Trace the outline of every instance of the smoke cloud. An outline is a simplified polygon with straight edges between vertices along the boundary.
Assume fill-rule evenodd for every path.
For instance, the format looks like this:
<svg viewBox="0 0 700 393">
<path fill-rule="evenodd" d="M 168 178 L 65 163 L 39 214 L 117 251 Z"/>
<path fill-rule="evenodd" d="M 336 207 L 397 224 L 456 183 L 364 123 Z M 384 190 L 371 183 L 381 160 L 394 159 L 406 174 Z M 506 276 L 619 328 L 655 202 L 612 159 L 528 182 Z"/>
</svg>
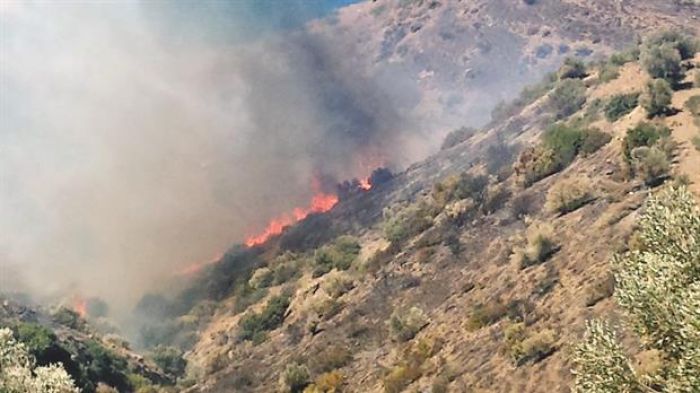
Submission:
<svg viewBox="0 0 700 393">
<path fill-rule="evenodd" d="M 43 294 L 80 292 L 129 305 L 166 276 L 191 263 L 205 261 L 263 227 L 268 218 L 309 202 L 313 178 L 339 180 L 366 175 L 377 164 L 403 165 L 420 155 L 421 138 L 408 115 L 415 86 L 397 71 L 370 75 L 356 64 L 359 55 L 351 45 L 295 28 L 319 13 L 318 2 L 293 1 L 272 13 L 262 13 L 253 2 L 211 3 L 166 2 L 2 3 L 0 7 L 1 40 L 0 105 L 0 265 L 2 289 L 11 289 L 19 283 Z"/>
</svg>

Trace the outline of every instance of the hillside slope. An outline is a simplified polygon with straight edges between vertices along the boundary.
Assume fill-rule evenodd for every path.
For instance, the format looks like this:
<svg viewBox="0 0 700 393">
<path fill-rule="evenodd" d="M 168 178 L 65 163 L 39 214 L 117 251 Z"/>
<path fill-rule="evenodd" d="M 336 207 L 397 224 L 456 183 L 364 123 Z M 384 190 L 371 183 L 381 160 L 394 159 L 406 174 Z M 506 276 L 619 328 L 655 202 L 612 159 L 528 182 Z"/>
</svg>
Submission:
<svg viewBox="0 0 700 393">
<path fill-rule="evenodd" d="M 491 110 L 500 100 L 510 100 L 526 85 L 534 82 L 559 66 L 565 57 L 574 56 L 585 59 L 599 59 L 635 43 L 640 36 L 658 27 L 681 26 L 698 30 L 699 6 L 679 5 L 672 1 L 548 0 L 526 1 L 496 0 L 381 0 L 362 2 L 340 9 L 336 18 L 316 22 L 311 30 L 355 48 L 363 58 L 356 61 L 371 74 L 385 75 L 399 74 L 416 83 L 413 111 L 429 132 L 465 125 L 480 125 L 488 121 Z M 389 77 L 387 83 L 405 83 L 402 79 Z"/>
<path fill-rule="evenodd" d="M 685 61 L 686 79 L 678 82 L 664 116 L 651 116 L 638 102 L 637 93 L 645 93 L 650 76 L 637 60 L 623 56 L 606 64 L 615 68 L 614 76 L 604 76 L 605 67 L 593 64 L 576 76 L 562 68 L 558 78 L 545 80 L 526 101 L 522 97 L 507 109 L 513 115 L 496 121 L 461 143 L 411 167 L 388 182 L 345 201 L 325 215 L 313 216 L 260 247 L 233 250 L 199 280 L 199 288 L 216 288 L 217 309 L 199 327 L 198 340 L 188 356 L 190 373 L 198 382 L 188 392 L 270 392 L 282 385 L 296 392 L 316 378 L 316 391 L 328 391 L 332 385 L 352 392 L 447 391 L 461 392 L 568 391 L 571 385 L 570 345 L 580 339 L 586 320 L 598 316 L 621 320 L 612 295 L 609 261 L 614 253 L 629 249 L 636 220 L 647 196 L 664 183 L 688 184 L 700 199 L 699 152 L 691 140 L 700 134 L 697 104 L 700 88 L 692 85 L 700 57 Z M 649 123 L 662 137 L 625 158 L 628 135 Z M 657 173 L 641 154 L 651 149 L 662 152 L 671 165 Z M 551 146 L 558 146 L 554 159 L 570 156 L 553 170 L 539 173 Z M 624 94 L 633 96 L 633 103 L 622 109 L 618 104 Z M 631 353 L 639 350 L 631 336 L 624 341 Z M 569 137 L 580 133 L 586 137 L 580 146 Z M 670 128 L 670 137 L 664 137 L 663 126 Z"/>
</svg>

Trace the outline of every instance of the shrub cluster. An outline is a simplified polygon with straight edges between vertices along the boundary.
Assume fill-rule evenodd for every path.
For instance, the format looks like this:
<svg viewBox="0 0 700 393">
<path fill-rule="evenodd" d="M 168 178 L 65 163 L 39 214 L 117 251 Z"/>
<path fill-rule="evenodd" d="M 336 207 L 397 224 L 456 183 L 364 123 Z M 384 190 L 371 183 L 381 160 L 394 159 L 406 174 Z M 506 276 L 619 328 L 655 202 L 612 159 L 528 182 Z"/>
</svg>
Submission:
<svg viewBox="0 0 700 393">
<path fill-rule="evenodd" d="M 429 323 L 429 320 L 425 313 L 419 307 L 412 307 L 408 309 L 398 308 L 392 314 L 388 322 L 391 334 L 394 339 L 401 342 L 410 340 L 422 329 Z"/>
<path fill-rule="evenodd" d="M 670 84 L 666 80 L 658 78 L 649 82 L 646 89 L 639 99 L 639 103 L 647 112 L 650 118 L 651 117 L 662 115 L 668 112 L 672 100 L 673 92 Z"/>
<path fill-rule="evenodd" d="M 649 185 L 655 185 L 666 176 L 670 169 L 670 158 L 675 148 L 675 144 L 670 137 L 670 129 L 663 126 L 642 122 L 635 127 L 628 130 L 623 141 L 623 156 L 628 164 L 633 175 L 638 175 Z"/>
<path fill-rule="evenodd" d="M 497 300 L 490 303 L 484 304 L 477 304 L 472 311 L 466 323 L 467 330 L 474 331 L 493 324 L 497 322 L 508 314 L 508 309 L 506 305 Z"/>
<path fill-rule="evenodd" d="M 385 212 L 386 220 L 384 223 L 384 232 L 386 239 L 393 243 L 401 243 L 410 238 L 424 231 L 433 225 L 433 219 L 437 213 L 433 206 L 424 201 L 419 201 L 403 208 L 396 212 Z"/>
<path fill-rule="evenodd" d="M 585 64 L 581 60 L 576 58 L 569 57 L 565 59 L 565 60 L 563 65 L 559 68 L 558 75 L 559 79 L 581 79 L 587 76 Z"/>
<path fill-rule="evenodd" d="M 238 335 L 241 340 L 251 340 L 257 343 L 265 340 L 267 332 L 275 329 L 281 325 L 284 320 L 286 312 L 290 304 L 290 296 L 286 295 L 280 295 L 270 299 L 263 310 L 259 313 L 252 312 L 242 317 L 239 323 L 239 333 Z"/>
<path fill-rule="evenodd" d="M 695 38 L 678 30 L 663 30 L 646 37 L 642 45 L 641 50 L 640 61 L 643 66 L 653 78 L 661 78 L 666 80 L 672 84 L 676 83 L 683 78 L 683 70 L 681 66 L 681 61 L 692 58 L 700 48 L 700 42 Z"/>
<path fill-rule="evenodd" d="M 573 211 L 581 207 L 593 199 L 592 184 L 584 178 L 571 178 L 557 183 L 551 187 L 547 195 L 545 206 L 547 210 L 561 214 L 565 214 Z"/>
<path fill-rule="evenodd" d="M 530 266 L 544 262 L 559 249 L 557 244 L 554 239 L 554 235 L 553 228 L 548 224 L 540 222 L 534 222 L 527 228 L 523 245 L 514 247 L 512 256 L 512 260 L 522 269 L 526 268 Z"/>
<path fill-rule="evenodd" d="M 334 268 L 341 270 L 345 270 L 349 269 L 360 253 L 361 247 L 357 239 L 351 236 L 340 236 L 333 243 L 322 247 L 316 251 L 314 257 L 315 267 L 313 273 L 313 277 L 318 277 L 329 272 Z"/>
<path fill-rule="evenodd" d="M 556 123 L 548 128 L 546 132 L 542 135 L 540 144 L 524 150 L 513 167 L 520 183 L 526 187 L 548 176 L 561 170 L 570 164 L 578 154 L 590 155 L 612 140 L 609 135 L 594 128 L 582 128 L 564 123 Z"/>
<path fill-rule="evenodd" d="M 607 120 L 611 122 L 616 121 L 623 116 L 629 113 L 638 106 L 640 93 L 632 93 L 630 94 L 621 94 L 611 97 L 604 109 Z"/>
<path fill-rule="evenodd" d="M 586 87 L 582 80 L 576 79 L 562 79 L 556 86 L 549 96 L 550 104 L 557 118 L 562 119 L 567 118 L 582 108 L 586 101 Z"/>
<path fill-rule="evenodd" d="M 552 330 L 546 329 L 529 335 L 524 323 L 515 323 L 507 327 L 505 331 L 504 336 L 506 343 L 506 349 L 516 366 L 520 366 L 526 363 L 531 362 L 535 363 L 545 358 L 551 354 L 556 350 L 556 335 Z"/>
</svg>

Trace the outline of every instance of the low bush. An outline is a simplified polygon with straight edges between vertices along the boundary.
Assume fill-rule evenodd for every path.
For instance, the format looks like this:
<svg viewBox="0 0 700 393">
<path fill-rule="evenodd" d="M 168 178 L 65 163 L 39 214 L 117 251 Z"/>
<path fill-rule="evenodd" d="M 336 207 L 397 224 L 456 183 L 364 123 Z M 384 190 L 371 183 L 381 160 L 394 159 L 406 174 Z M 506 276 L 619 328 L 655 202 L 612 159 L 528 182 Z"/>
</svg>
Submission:
<svg viewBox="0 0 700 393">
<path fill-rule="evenodd" d="M 273 283 L 274 279 L 273 271 L 270 268 L 264 267 L 255 270 L 248 282 L 250 286 L 257 289 L 269 287 Z"/>
<path fill-rule="evenodd" d="M 273 330 L 280 326 L 284 320 L 285 314 L 290 302 L 290 297 L 287 295 L 280 295 L 270 299 L 263 310 L 259 313 L 250 313 L 244 316 L 239 322 L 239 333 L 238 335 L 241 340 L 252 340 L 258 342 L 264 340 L 266 332 Z"/>
<path fill-rule="evenodd" d="M 639 99 L 639 103 L 647 112 L 650 118 L 651 117 L 664 114 L 668 112 L 671 102 L 673 94 L 673 91 L 670 84 L 665 79 L 654 79 L 648 83 L 646 89 Z"/>
<path fill-rule="evenodd" d="M 505 333 L 506 343 L 509 354 L 516 366 L 520 366 L 529 362 L 535 363 L 547 357 L 555 351 L 556 335 L 552 330 L 548 329 L 529 335 L 526 331 L 524 324 L 520 323 L 509 326 Z"/>
<path fill-rule="evenodd" d="M 545 206 L 547 210 L 561 214 L 565 214 L 573 211 L 581 207 L 593 199 L 592 184 L 587 180 L 583 178 L 571 178 L 559 182 L 551 187 L 547 195 Z"/>
<path fill-rule="evenodd" d="M 400 308 L 393 311 L 388 322 L 391 334 L 394 339 L 401 342 L 410 340 L 422 329 L 429 323 L 429 320 L 425 313 L 419 307 L 412 307 L 408 309 Z"/>
<path fill-rule="evenodd" d="M 424 231 L 432 226 L 435 213 L 427 203 L 421 201 L 412 204 L 392 214 L 389 214 L 384 224 L 384 232 L 386 239 L 393 243 L 400 243 Z"/>
<path fill-rule="evenodd" d="M 632 167 L 635 175 L 641 176 L 647 185 L 656 185 L 669 174 L 670 164 L 667 154 L 662 150 L 655 146 L 649 147 L 643 146 L 634 149 L 632 152 Z"/>
<path fill-rule="evenodd" d="M 580 79 L 564 79 L 558 83 L 550 95 L 549 98 L 551 106 L 555 114 L 558 119 L 563 119 L 570 116 L 582 108 L 586 101 L 586 86 Z"/>
<path fill-rule="evenodd" d="M 514 247 L 512 256 L 512 260 L 522 269 L 545 261 L 559 249 L 554 239 L 553 228 L 548 224 L 540 222 L 534 222 L 527 228 L 524 241 L 525 245 Z"/>
<path fill-rule="evenodd" d="M 581 79 L 587 76 L 586 71 L 586 67 L 584 63 L 579 59 L 569 57 L 565 59 L 564 64 L 559 68 L 558 75 L 559 79 Z"/>
<path fill-rule="evenodd" d="M 521 153 L 514 167 L 514 171 L 520 184 L 527 187 L 543 178 L 559 171 L 568 166 L 575 158 L 579 154 L 589 155 L 595 152 L 611 140 L 610 135 L 594 128 L 582 128 L 575 125 L 560 122 L 552 125 L 542 134 L 541 141 L 539 145 L 526 149 Z"/>
<path fill-rule="evenodd" d="M 439 206 L 443 206 L 452 201 L 470 198 L 477 204 L 481 203 L 484 197 L 485 190 L 488 183 L 488 177 L 484 175 L 473 175 L 467 172 L 464 172 L 458 175 L 449 177 L 443 181 L 434 184 L 432 192 L 432 197 Z"/>
<path fill-rule="evenodd" d="M 317 277 L 327 273 L 334 268 L 341 270 L 348 270 L 359 254 L 361 247 L 358 241 L 354 237 L 348 236 L 341 236 L 335 240 L 332 244 L 324 246 L 317 250 L 315 254 L 314 259 L 316 265 L 312 276 Z"/>
<path fill-rule="evenodd" d="M 633 149 L 643 146 L 650 147 L 654 145 L 659 140 L 670 136 L 670 129 L 664 126 L 646 122 L 642 122 L 633 128 L 627 130 L 626 136 L 623 140 L 623 155 L 626 160 L 630 161 L 632 157 L 631 153 Z"/>
<path fill-rule="evenodd" d="M 342 373 L 336 370 L 337 371 L 331 371 L 320 375 L 315 379 L 314 383 L 308 386 L 304 389 L 304 393 L 340 393 L 342 388 L 344 377 Z"/>
<path fill-rule="evenodd" d="M 289 363 L 281 374 L 279 382 L 281 392 L 286 393 L 302 393 L 307 386 L 311 383 L 311 380 L 308 368 L 306 366 L 296 363 Z"/>
<path fill-rule="evenodd" d="M 528 187 L 538 181 L 558 171 L 559 169 L 559 162 L 555 153 L 552 149 L 541 144 L 524 149 L 519 156 L 513 168 L 517 178 L 518 183 L 524 187 Z"/>
<path fill-rule="evenodd" d="M 652 46 L 646 44 L 640 56 L 640 62 L 652 78 L 663 79 L 670 83 L 674 83 L 680 80 L 683 76 L 683 72 L 681 66 L 681 56 L 676 48 L 672 44 L 666 43 Z"/>
<path fill-rule="evenodd" d="M 499 301 L 495 301 L 487 304 L 479 304 L 474 307 L 466 323 L 467 330 L 471 331 L 475 331 L 487 326 L 494 324 L 508 314 L 508 307 Z"/>
<path fill-rule="evenodd" d="M 536 200 L 535 195 L 531 193 L 527 192 L 520 192 L 512 198 L 510 205 L 511 211 L 514 217 L 519 218 L 523 218 L 537 211 Z"/>
<path fill-rule="evenodd" d="M 180 377 L 184 375 L 187 363 L 183 356 L 183 352 L 175 347 L 158 346 L 151 351 L 150 356 L 153 361 L 157 365 L 166 373 L 176 377 Z"/>
<path fill-rule="evenodd" d="M 613 96 L 608 102 L 604 108 L 606 119 L 611 122 L 615 122 L 620 118 L 631 112 L 638 106 L 640 93 L 632 93 L 630 94 L 621 94 Z"/>
<path fill-rule="evenodd" d="M 354 282 L 350 276 L 347 273 L 339 271 L 334 271 L 325 276 L 322 286 L 323 290 L 332 298 L 337 298 L 341 296 L 350 290 L 354 287 Z"/>
</svg>

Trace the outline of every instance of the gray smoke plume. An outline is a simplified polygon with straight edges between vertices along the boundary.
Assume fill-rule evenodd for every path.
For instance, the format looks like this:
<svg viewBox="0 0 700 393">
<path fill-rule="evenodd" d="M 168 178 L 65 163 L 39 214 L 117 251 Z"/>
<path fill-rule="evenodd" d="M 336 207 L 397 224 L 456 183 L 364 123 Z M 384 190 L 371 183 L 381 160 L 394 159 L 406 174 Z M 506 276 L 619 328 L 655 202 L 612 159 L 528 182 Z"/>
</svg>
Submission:
<svg viewBox="0 0 700 393">
<path fill-rule="evenodd" d="M 269 218 L 309 202 L 313 179 L 321 177 L 339 181 L 356 176 L 366 176 L 376 164 L 404 165 L 416 157 L 400 146 L 417 146 L 421 138 L 406 115 L 417 93 L 414 84 L 392 69 L 371 76 L 356 64 L 359 55 L 351 45 L 299 29 L 276 30 L 277 26 L 291 23 L 280 14 L 268 28 L 258 28 L 245 7 L 221 14 L 216 2 L 197 8 L 196 3 L 4 2 L 0 4 L 1 43 L 0 98 L 0 264 L 5 291 L 20 284 L 44 295 L 80 292 L 129 305 L 147 289 L 153 289 L 166 276 L 191 263 L 206 261 L 262 227 Z M 297 0 L 296 5 L 315 4 Z"/>
</svg>

